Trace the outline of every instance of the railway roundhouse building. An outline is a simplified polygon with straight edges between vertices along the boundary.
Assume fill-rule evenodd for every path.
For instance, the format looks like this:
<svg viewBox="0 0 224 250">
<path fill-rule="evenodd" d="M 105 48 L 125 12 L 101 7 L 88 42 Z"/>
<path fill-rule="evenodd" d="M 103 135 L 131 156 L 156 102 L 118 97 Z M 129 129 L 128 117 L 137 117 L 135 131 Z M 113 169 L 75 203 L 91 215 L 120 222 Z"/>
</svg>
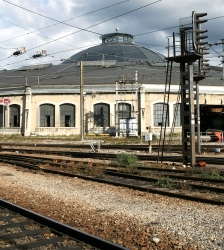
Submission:
<svg viewBox="0 0 224 250">
<path fill-rule="evenodd" d="M 169 103 L 164 107 L 164 94 L 167 68 L 165 56 L 148 48 L 135 45 L 133 36 L 125 33 L 112 33 L 101 36 L 102 44 L 81 51 L 64 61 L 60 65 L 44 64 L 23 66 L 17 69 L 1 71 L 0 90 L 0 133 L 8 134 L 37 135 L 71 135 L 80 134 L 80 126 L 82 126 L 86 134 L 128 135 L 133 136 L 144 135 L 147 127 L 151 127 L 152 133 L 159 133 L 161 127 L 163 108 L 168 111 L 167 128 L 168 133 L 175 125 L 175 132 L 181 132 L 181 125 L 179 104 L 177 100 L 180 82 L 180 72 L 179 65 L 174 63 L 172 73 Z M 201 129 L 202 133 L 209 129 L 224 130 L 224 86 L 222 76 L 222 67 L 211 67 L 208 77 L 199 82 L 199 94 Z M 80 77 L 81 71 L 83 78 L 83 100 L 80 101 Z M 80 105 L 83 106 L 83 119 L 80 115 Z M 80 70 L 81 61 L 83 66 L 83 71 Z M 175 116 L 175 124 L 172 123 Z"/>
</svg>

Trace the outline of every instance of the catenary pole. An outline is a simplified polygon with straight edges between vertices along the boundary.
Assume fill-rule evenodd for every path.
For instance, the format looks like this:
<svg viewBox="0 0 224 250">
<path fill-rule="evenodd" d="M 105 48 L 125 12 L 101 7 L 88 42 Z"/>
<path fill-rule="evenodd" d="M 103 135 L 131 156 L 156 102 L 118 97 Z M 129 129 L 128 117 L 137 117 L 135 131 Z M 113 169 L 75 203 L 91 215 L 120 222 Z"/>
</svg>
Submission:
<svg viewBox="0 0 224 250">
<path fill-rule="evenodd" d="M 83 99 L 84 101 L 83 94 L 83 63 L 84 62 L 80 61 L 80 140 L 83 141 L 84 137 L 84 126 L 83 122 L 84 110 Z"/>
</svg>

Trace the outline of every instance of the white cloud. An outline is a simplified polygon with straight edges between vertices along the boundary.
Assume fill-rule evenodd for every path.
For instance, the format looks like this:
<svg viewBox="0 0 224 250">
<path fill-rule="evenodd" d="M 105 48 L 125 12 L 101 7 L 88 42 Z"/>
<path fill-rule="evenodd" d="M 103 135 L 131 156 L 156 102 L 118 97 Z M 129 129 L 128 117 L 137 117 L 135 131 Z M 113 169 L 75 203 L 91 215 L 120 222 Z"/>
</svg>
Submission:
<svg viewBox="0 0 224 250">
<path fill-rule="evenodd" d="M 208 29 L 208 43 L 214 43 L 223 37 L 224 29 L 222 23 L 224 18 L 215 18 L 223 15 L 224 9 L 224 5 L 223 0 L 209 1 L 211 0 L 190 0 L 186 1 L 172 0 L 164 0 L 148 6 L 144 8 L 139 7 L 156 1 L 140 0 L 131 0 L 115 6 L 98 11 L 95 11 L 108 6 L 121 2 L 123 0 L 94 0 L 96 1 L 88 0 L 83 1 L 73 0 L 40 0 L 36 1 L 32 0 L 9 0 L 12 4 L 2 1 L 0 3 L 0 26 L 1 30 L 0 47 L 5 48 L 0 50 L 0 67 L 13 68 L 26 64 L 32 63 L 32 60 L 24 60 L 29 58 L 39 50 L 44 43 L 49 42 L 45 47 L 49 54 L 58 53 L 53 57 L 38 59 L 38 62 L 55 59 L 57 54 L 57 59 L 69 57 L 73 52 L 75 53 L 82 49 L 72 51 L 71 48 L 77 47 L 90 46 L 94 44 L 100 43 L 99 34 L 115 32 L 115 28 L 120 27 L 119 31 L 136 35 L 136 42 L 147 44 L 151 48 L 161 53 L 166 53 L 167 40 L 166 36 L 178 31 L 178 27 L 165 30 L 162 29 L 178 26 L 180 18 L 191 16 L 192 11 L 204 12 L 208 13 L 207 18 L 211 19 L 203 26 Z M 6 48 L 16 48 L 20 46 L 26 46 L 28 52 L 22 56 L 6 58 L 12 52 Z M 33 13 L 35 12 L 59 21 L 71 19 L 67 23 L 76 27 L 70 27 L 63 24 L 59 24 L 43 29 L 43 28 L 57 23 L 55 21 Z M 220 60 L 215 52 L 209 56 L 217 65 Z M 78 32 L 77 27 L 84 29 L 91 26 L 94 26 L 88 29 L 94 33 L 84 31 Z M 46 37 L 53 39 L 64 38 L 56 42 L 51 42 Z M 222 51 L 221 45 L 215 47 L 218 53 Z M 29 32 L 29 29 L 33 31 L 38 30 L 39 35 Z M 119 15 L 123 15 L 115 19 L 112 18 Z M 19 8 L 14 5 L 20 5 L 23 8 Z M 132 12 L 132 10 L 139 8 L 139 10 Z M 109 19 L 112 19 L 106 22 L 102 22 Z M 39 42 L 41 46 L 37 48 Z M 84 15 L 90 12 L 94 13 Z M 121 14 L 131 12 L 125 15 Z M 22 36 L 19 38 L 14 38 L 18 36 Z M 68 50 L 67 52 L 58 52 Z M 145 35 L 137 36 L 144 33 Z M 156 46 L 152 45 L 159 45 L 162 47 Z M 24 10 L 25 8 L 31 11 Z"/>
</svg>

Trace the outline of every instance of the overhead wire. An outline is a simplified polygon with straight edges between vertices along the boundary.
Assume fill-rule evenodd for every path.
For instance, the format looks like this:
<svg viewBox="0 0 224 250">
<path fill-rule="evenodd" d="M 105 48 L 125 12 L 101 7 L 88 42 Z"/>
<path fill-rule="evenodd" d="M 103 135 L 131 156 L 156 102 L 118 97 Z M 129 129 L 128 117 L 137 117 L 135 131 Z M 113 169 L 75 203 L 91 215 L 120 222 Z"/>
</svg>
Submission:
<svg viewBox="0 0 224 250">
<path fill-rule="evenodd" d="M 141 68 L 141 70 L 143 69 L 149 71 L 154 71 L 161 72 L 161 73 L 166 71 L 166 69 L 161 67 L 162 69 L 155 68 L 151 67 L 153 68 Z M 84 71 L 86 72 L 84 73 L 88 73 L 86 74 L 93 72 L 99 71 L 100 69 L 100 71 L 108 69 L 112 68 L 111 67 L 105 68 L 101 67 L 96 69 L 96 68 Z M 126 65 L 121 67 L 120 65 L 113 66 L 113 68 L 127 68 L 131 69 L 131 68 L 135 69 L 137 68 L 133 65 L 128 65 L 128 64 Z M 68 74 L 69 72 L 66 72 L 67 75 L 61 76 L 64 77 L 69 76 L 73 76 L 73 77 L 81 75 L 79 73 L 75 74 L 73 73 L 75 72 L 71 72 L 73 74 L 69 75 Z M 155 76 L 151 75 L 153 74 L 149 75 L 145 75 L 144 73 L 144 76 L 151 77 L 153 76 L 155 79 Z M 212 67 L 211 70 L 220 65 L 219 63 L 219 65 Z M 156 78 L 160 79 L 164 79 L 165 78 L 157 77 Z M 139 74 L 143 76 L 143 74 L 139 73 Z M 105 76 L 101 77 L 104 78 L 105 78 Z M 218 71 L 217 73 L 219 73 Z M 178 72 L 179 74 L 179 71 Z"/>
<path fill-rule="evenodd" d="M 71 26 L 74 27 L 80 29 L 80 30 L 69 34 L 56 39 L 53 39 L 53 41 L 42 44 L 41 46 L 43 46 L 53 42 L 59 40 L 63 38 L 79 32 L 82 31 L 88 31 L 87 29 L 109 21 L 114 19 L 125 15 L 133 12 L 138 10 L 149 6 L 153 4 L 155 4 L 162 1 L 163 0 L 157 0 L 157 1 L 147 4 L 143 6 L 139 7 L 127 12 L 123 13 L 111 18 L 107 19 L 96 24 L 90 26 L 84 29 L 83 28 L 79 28 L 75 26 Z M 16 6 L 24 9 L 28 11 L 30 11 L 24 8 L 9 2 L 10 1 L 4 0 L 2 0 Z M 52 20 L 59 22 L 59 23 L 63 23 L 64 22 L 58 21 L 49 17 L 43 16 L 45 17 Z M 26 51 L 26 52 L 34 49 L 39 47 L 40 46 L 36 46 Z M 8 59 L 9 57 L 5 58 L 0 60 L 1 61 Z M 35 12 L 38 15 L 44 16 L 41 14 L 39 14 Z M 68 24 L 65 23 L 65 25 L 68 25 Z M 0 67 L 4 67 L 5 66 L 0 66 Z M 8 66 L 9 64 L 5 65 Z M 97 32 L 92 32 L 95 33 Z M 32 10 L 31 12 L 33 12 Z M 99 34 L 98 32 L 97 34 Z M 69 25 L 70 26 L 72 25 Z"/>
<path fill-rule="evenodd" d="M 163 30 L 170 29 L 176 27 L 180 27 L 178 26 L 173 26 L 175 27 L 171 27 L 167 28 L 154 31 L 151 31 L 149 32 L 136 35 L 134 36 L 139 36 L 145 34 L 152 33 L 153 32 L 157 32 Z M 211 18 L 210 19 L 210 20 L 219 18 L 224 17 L 224 16 L 219 16 L 221 17 Z M 13 4 L 8 1 L 4 0 L 4 1 L 9 3 L 11 4 Z M 62 22 L 56 20 L 57 22 L 62 23 Z M 141 7 L 139 8 L 141 8 L 145 7 L 143 6 Z M 158 0 L 156 3 L 159 2 Z M 150 5 L 153 4 L 152 2 Z M 123 15 L 126 13 L 121 14 Z M 87 29 L 90 27 L 85 28 Z M 48 18 L 45 16 L 44 16 L 44 17 Z M 107 19 L 110 20 L 112 19 Z M 97 25 L 99 24 L 94 24 Z M 86 29 L 81 29 L 84 30 Z M 15 5 L 14 3 L 13 5 Z M 20 7 L 19 5 L 18 7 Z M 138 7 L 137 9 L 139 9 Z M 114 18 L 116 18 L 115 16 Z M 105 22 L 104 20 L 103 22 Z M 48 44 L 47 42 L 46 44 Z M 32 49 L 34 49 L 33 47 Z"/>
<path fill-rule="evenodd" d="M 124 58 L 128 59 L 132 61 L 134 60 L 135 61 L 139 61 L 139 59 L 134 58 L 136 57 L 130 57 L 122 55 L 125 54 L 129 54 L 138 53 L 138 51 L 131 51 L 123 53 L 122 54 L 121 56 L 114 54 L 115 55 L 110 55 L 110 52 L 109 54 L 96 52 L 97 51 L 93 51 L 90 49 L 88 49 L 88 52 L 92 52 L 90 53 L 97 55 L 101 55 L 103 58 L 103 55 L 106 55 L 114 57 L 116 59 Z M 31 58 L 25 59 L 22 61 L 15 62 L 13 63 L 0 66 L 1 67 L 3 67 L 19 63 L 32 59 L 33 59 L 32 56 Z M 62 52 L 57 52 L 49 54 L 46 55 L 49 56 L 63 52 L 65 51 L 60 51 Z M 73 62 L 72 58 L 71 60 L 70 58 L 69 61 Z M 59 59 L 60 61 L 63 59 Z M 88 46 L 83 46 L 86 47 Z M 147 49 L 149 50 L 148 47 Z M 78 47 L 77 49 L 79 49 Z"/>
<path fill-rule="evenodd" d="M 56 74 L 66 69 L 75 65 L 75 63 L 71 64 L 73 65 L 70 64 L 62 69 L 60 70 L 58 70 L 54 72 L 52 72 L 48 74 L 35 74 L 34 72 L 30 73 L 28 72 L 25 74 L 31 74 L 37 76 L 46 76 Z M 92 72 L 96 72 L 100 70 L 103 71 L 104 71 L 111 68 L 111 67 L 99 67 L 99 68 L 97 67 L 93 69 L 91 68 L 92 69 L 88 69 L 87 70 L 88 66 L 85 71 L 86 74 L 87 72 L 87 74 Z M 132 65 L 128 65 L 128 64 L 126 65 L 121 65 L 123 66 L 118 65 L 112 66 L 112 68 L 133 68 L 133 69 L 137 68 Z M 153 68 L 144 68 L 144 70 L 159 71 L 163 72 L 166 70 L 164 69 L 160 70 Z M 74 71 L 71 71 L 71 75 L 72 75 L 79 75 L 79 72 L 78 74 L 74 74 Z M 66 72 L 66 74 L 69 74 L 69 72 Z M 58 66 L 60 66 L 59 64 Z"/>
<path fill-rule="evenodd" d="M 33 13 L 49 19 L 53 20 L 57 22 L 57 24 L 54 24 L 50 26 L 47 26 L 46 28 L 51 26 L 56 25 L 60 23 L 70 26 L 74 27 L 81 30 L 82 31 L 84 30 L 92 33 L 92 31 L 86 30 L 91 27 L 93 27 L 92 26 L 85 28 L 81 28 L 68 24 L 65 23 L 66 21 L 74 19 L 75 18 L 70 19 L 63 21 L 59 21 L 41 14 L 38 13 L 27 9 L 18 5 L 12 3 L 6 0 L 2 0 L 4 1 L 15 6 L 23 9 L 27 11 L 29 11 Z M 172 27 L 164 28 L 162 29 L 146 32 L 139 34 L 133 36 L 140 36 L 146 34 L 162 31 L 170 29 L 180 27 L 178 26 L 174 26 Z M 159 0 L 157 1 L 143 6 L 123 14 L 117 16 L 112 18 L 113 19 L 126 14 L 148 6 L 161 1 L 163 0 Z M 76 18 L 101 10 L 100 8 L 99 10 L 98 10 L 81 15 L 77 17 L 74 17 Z M 224 17 L 224 16 L 218 16 L 220 17 L 216 17 L 208 19 L 209 20 L 217 19 L 220 18 Z M 105 22 L 112 19 L 108 19 L 104 21 L 102 22 Z M 102 23 L 98 23 L 93 26 L 98 25 Z M 120 2 L 122 3 L 130 0 L 125 0 L 127 1 Z M 108 7 L 105 7 L 101 9 L 104 9 Z M 107 6 L 110 7 L 115 5 L 110 5 L 112 6 Z M 102 34 L 98 33 L 96 34 L 100 34 L 100 35 Z M 153 45 L 156 46 L 158 45 Z M 118 4 L 120 4 L 119 2 Z M 43 29 L 45 29 L 44 27 Z M 69 35 L 71 35 L 70 33 Z"/>
<path fill-rule="evenodd" d="M 162 31 L 171 29 L 175 28 L 179 28 L 179 24 L 178 26 L 168 27 L 167 28 L 159 29 L 147 32 L 141 33 L 133 36 L 135 36 L 135 37 L 148 34 Z M 215 17 L 207 19 L 208 21 L 211 20 L 222 18 L 224 17 L 224 16 L 218 16 L 220 17 Z M 190 25 L 193 23 L 188 23 L 185 25 Z"/>
<path fill-rule="evenodd" d="M 95 12 L 106 9 L 107 8 L 113 7 L 119 4 L 124 3 L 129 1 L 131 0 L 126 0 L 115 4 L 104 7 L 94 11 L 89 12 L 85 14 L 83 14 L 77 17 L 68 19 L 69 20 L 65 20 L 68 21 L 73 20 L 73 19 L 81 17 Z M 10 23 L 23 29 L 27 30 L 26 28 L 19 26 L 19 25 L 7 20 L 3 18 L 0 18 L 1 19 Z M 57 41 L 66 45 L 72 46 L 72 47 L 74 46 L 60 41 L 59 40 Z M 28 30 L 30 31 L 29 33 L 25 34 L 26 35 L 33 33 L 37 32 L 36 31 L 32 31 Z M 48 28 L 58 24 L 59 23 L 61 22 L 56 22 L 58 23 L 48 26 L 47 27 Z M 10 39 L 0 42 L 1 43 L 12 40 L 13 39 L 16 39 L 14 38 Z M 38 34 L 38 35 L 43 37 L 46 38 L 51 39 L 51 38 Z M 42 28 L 38 30 L 37 31 L 41 30 L 45 29 L 46 27 L 44 28 Z M 17 36 L 16 38 L 22 37 L 23 36 Z M 7 59 L 12 56 L 8 56 L 10 57 L 4 58 Z M 53 38 L 52 40 L 54 40 Z"/>
<path fill-rule="evenodd" d="M 70 75 L 69 72 L 64 72 L 67 74 L 65 75 L 59 75 L 59 77 L 53 78 L 50 79 L 65 78 L 74 78 L 78 76 L 78 77 L 80 76 L 80 72 L 75 73 L 72 70 Z M 159 80 L 165 79 L 165 77 L 155 76 L 155 74 L 152 74 L 148 75 L 139 73 L 139 77 L 141 75 L 143 78 L 146 77 L 150 78 L 153 77 L 154 82 L 156 79 Z M 93 72 L 97 73 L 99 71 L 110 69 L 110 67 L 106 68 L 105 68 L 99 67 L 101 68 L 96 68 L 88 70 L 85 71 L 86 74 Z M 58 71 L 47 74 L 35 75 L 37 77 L 43 77 L 50 76 L 56 73 L 59 73 L 59 71 Z M 165 72 L 165 69 L 160 70 L 153 68 L 145 68 L 143 69 L 149 71 L 149 70 Z M 109 76 L 107 73 L 106 76 L 100 77 L 97 78 L 110 78 L 114 77 L 114 74 L 113 76 Z M 131 68 L 136 69 L 136 67 L 128 65 L 124 67 L 127 68 Z M 207 77 L 213 79 L 215 79 L 214 78 L 213 74 L 211 77 L 211 75 Z M 68 68 L 75 65 L 70 65 L 66 67 Z M 115 67 L 120 68 L 122 67 L 118 65 Z M 90 77 L 87 76 L 86 78 L 93 78 L 92 76 Z M 32 76 L 29 77 L 35 77 L 34 76 L 32 71 Z M 27 74 L 22 77 L 28 77 Z M 220 73 L 220 71 L 216 73 Z M 119 77 L 118 75 L 117 77 Z M 95 76 L 94 78 L 96 78 Z M 46 79 L 48 79 L 47 77 Z M 114 66 L 113 67 L 114 69 Z M 133 74 L 134 76 L 134 73 Z M 18 76 L 17 77 L 18 79 Z M 216 78 L 217 80 L 217 77 Z"/>
<path fill-rule="evenodd" d="M 137 62 L 139 62 L 139 59 L 134 58 L 135 60 L 136 61 L 132 60 L 132 63 Z M 125 65 L 121 66 L 127 68 L 128 67 L 132 67 L 129 65 Z M 149 69 L 146 70 L 156 70 L 154 69 L 156 68 L 151 68 Z M 50 74 L 59 73 L 57 71 Z M 101 54 L 102 55 L 101 53 L 97 53 L 97 54 Z M 115 66 L 118 67 L 122 67 L 120 66 Z M 129 57 L 126 58 L 131 59 Z M 164 70 L 161 71 L 164 72 Z M 119 56 L 114 56 L 117 57 Z M 61 71 L 64 69 L 60 70 Z M 158 70 L 156 69 L 158 71 L 160 70 Z M 66 70 L 66 67 L 65 68 Z"/>
<path fill-rule="evenodd" d="M 112 56 L 116 59 L 123 58 L 125 58 L 131 60 L 131 62 L 140 62 L 139 59 L 138 59 L 131 57 L 123 56 L 125 55 L 119 56 L 115 54 L 115 55 Z M 107 55 L 111 55 L 109 54 L 102 53 L 96 52 L 94 50 L 94 52 L 88 49 L 89 52 L 94 53 L 98 55 L 102 55 L 100 56 Z M 33 58 L 29 58 L 18 62 L 16 62 L 10 64 L 11 65 L 19 63 L 32 59 Z M 51 55 L 56 54 L 63 52 L 65 51 L 60 51 L 62 52 L 57 52 L 46 55 L 50 57 Z M 135 52 L 134 51 L 130 51 L 128 52 L 127 51 L 127 55 L 129 53 L 131 54 Z M 56 60 L 55 60 L 51 62 L 57 61 L 61 61 L 63 60 L 59 58 Z M 8 66 L 9 64 L 5 64 L 7 65 L 0 66 L 3 67 Z M 73 62 L 77 62 L 70 59 L 69 61 Z M 52 56 L 52 57 L 56 58 L 53 56 Z"/>
<path fill-rule="evenodd" d="M 81 28 L 70 24 L 64 23 L 66 22 L 59 21 L 55 19 L 30 10 L 20 6 L 12 3 L 6 0 L 2 0 L 17 7 L 25 10 L 35 14 L 46 18 L 57 22 L 71 27 L 79 29 L 78 30 L 78 31 L 70 33 L 70 34 L 62 36 L 62 37 L 55 39 L 52 41 L 42 44 L 42 46 L 53 42 L 77 33 L 81 31 L 84 31 L 100 35 L 103 35 L 99 33 L 89 30 L 88 29 L 98 25 L 112 20 L 117 18 L 131 13 L 141 9 L 157 3 L 163 1 L 161 0 L 156 0 L 156 1 L 142 6 L 126 12 L 118 15 L 114 17 L 107 19 L 96 24 L 90 26 L 86 28 Z M 29 50 L 35 49 L 36 48 L 40 46 L 37 46 L 30 49 Z M 7 57 L 6 59 L 8 59 Z M 3 60 L 5 60 L 4 58 Z M 1 59 L 0 61 L 2 61 Z"/>
<path fill-rule="evenodd" d="M 32 33 L 36 33 L 38 31 L 46 29 L 54 26 L 59 24 L 58 22 L 55 24 L 49 25 L 40 29 L 34 30 L 36 31 L 31 31 L 14 23 L 3 18 L 0 18 L 1 19 L 12 24 L 17 26 L 21 28 L 29 31 L 30 32 L 25 34 L 9 39 L 4 41 L 0 41 L 0 43 L 7 42 L 11 40 L 16 39 L 21 37 Z M 108 8 L 113 7 L 120 4 L 130 1 L 131 0 L 126 0 L 124 1 L 107 6 L 90 12 L 88 12 L 84 14 L 80 15 L 76 17 L 71 18 L 63 21 L 63 22 L 67 22 L 84 16 L 100 11 Z M 50 37 L 42 36 L 45 38 L 49 38 Z M 72 46 L 71 44 L 70 46 Z"/>
</svg>

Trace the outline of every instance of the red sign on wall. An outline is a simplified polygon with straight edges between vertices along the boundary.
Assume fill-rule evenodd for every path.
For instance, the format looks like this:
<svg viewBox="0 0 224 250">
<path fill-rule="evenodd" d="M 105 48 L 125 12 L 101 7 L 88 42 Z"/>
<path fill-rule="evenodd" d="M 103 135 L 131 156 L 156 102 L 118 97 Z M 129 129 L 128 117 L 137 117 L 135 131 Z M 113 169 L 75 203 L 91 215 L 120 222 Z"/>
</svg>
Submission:
<svg viewBox="0 0 224 250">
<path fill-rule="evenodd" d="M 5 98 L 2 100 L 0 100 L 0 103 L 3 103 L 4 101 L 4 104 L 9 104 L 10 103 L 10 99 L 9 98 Z"/>
<path fill-rule="evenodd" d="M 4 100 L 4 104 L 9 104 L 10 103 L 10 99 L 6 98 L 2 99 Z"/>
</svg>

